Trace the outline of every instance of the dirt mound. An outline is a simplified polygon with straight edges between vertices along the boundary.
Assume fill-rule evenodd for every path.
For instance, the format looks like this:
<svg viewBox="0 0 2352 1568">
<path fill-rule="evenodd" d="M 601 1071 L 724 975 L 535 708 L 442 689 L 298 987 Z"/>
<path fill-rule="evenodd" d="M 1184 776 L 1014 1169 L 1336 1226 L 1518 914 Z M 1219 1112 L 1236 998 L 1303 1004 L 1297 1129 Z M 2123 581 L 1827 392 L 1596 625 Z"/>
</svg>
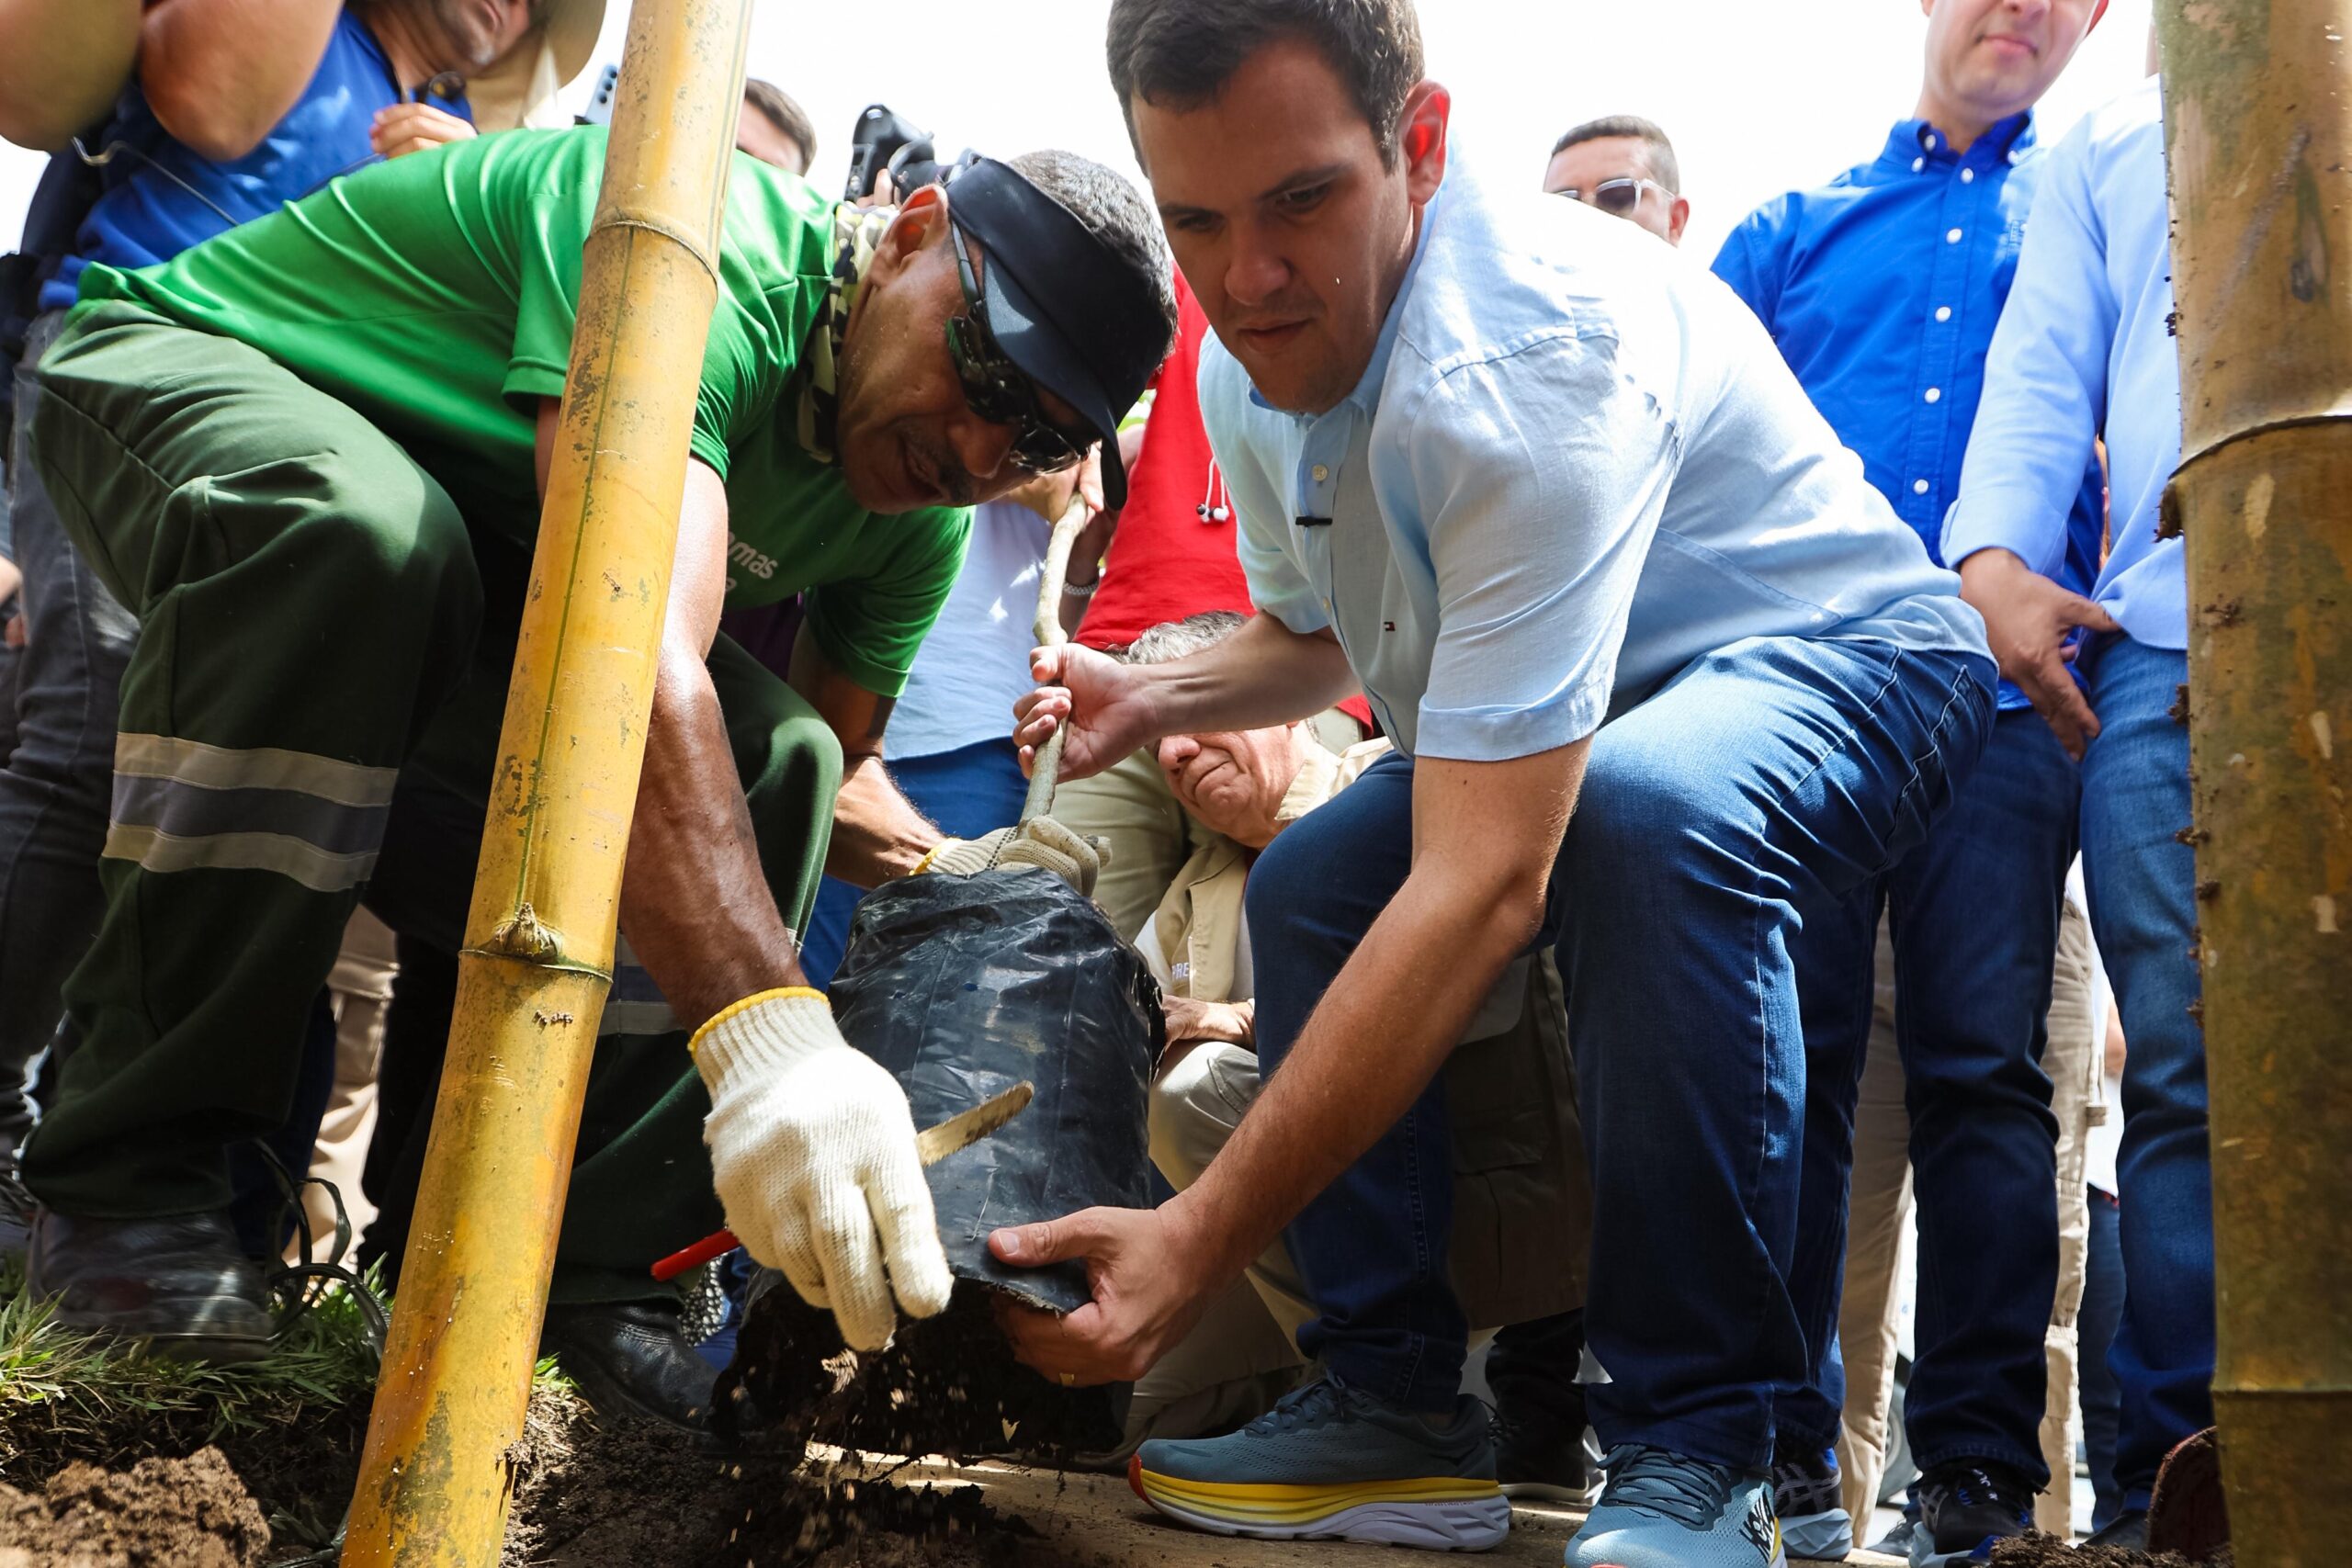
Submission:
<svg viewBox="0 0 2352 1568">
<path fill-rule="evenodd" d="M 2195 1561 L 2174 1552 L 2151 1553 L 2108 1548 L 2086 1548 L 2073 1546 L 2051 1535 L 2036 1533 L 1996 1544 L 1991 1560 L 1996 1568 L 2199 1568 Z M 2224 1546 L 2217 1555 L 2205 1561 L 2201 1568 L 2233 1568 L 2233 1555 Z"/>
<path fill-rule="evenodd" d="M 109 1472 L 85 1463 L 70 1464 L 50 1479 L 42 1493 L 34 1495 L 0 1484 L 0 1568 L 259 1568 L 270 1545 L 270 1530 L 258 1506 L 220 1450 L 208 1447 L 185 1459 L 143 1460 L 126 1472 Z"/>
<path fill-rule="evenodd" d="M 657 1427 L 604 1418 L 536 1399 L 503 1568 L 607 1568 L 618 1562 L 680 1568 L 1007 1568 L 1035 1537 L 1027 1524 L 993 1513 L 972 1489 L 899 1485 L 867 1475 L 821 1476 L 797 1469 L 800 1450 L 795 1444 L 723 1458 L 694 1451 Z"/>
</svg>

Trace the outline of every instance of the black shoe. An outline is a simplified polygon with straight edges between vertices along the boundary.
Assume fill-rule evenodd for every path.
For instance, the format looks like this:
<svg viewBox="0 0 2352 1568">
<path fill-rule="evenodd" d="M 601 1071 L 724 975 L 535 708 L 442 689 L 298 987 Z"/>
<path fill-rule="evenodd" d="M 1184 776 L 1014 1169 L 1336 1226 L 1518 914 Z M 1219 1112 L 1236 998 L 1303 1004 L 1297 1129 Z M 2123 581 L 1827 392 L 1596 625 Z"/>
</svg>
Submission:
<svg viewBox="0 0 2352 1568">
<path fill-rule="evenodd" d="M 639 1302 L 549 1305 L 541 1337 L 541 1353 L 553 1355 L 594 1410 L 602 1415 L 636 1416 L 681 1429 L 707 1443 L 718 1441 L 711 1416 L 718 1371 L 700 1356 L 684 1336 L 681 1313 L 674 1304 Z"/>
<path fill-rule="evenodd" d="M 1581 1506 L 1592 1503 L 1598 1489 L 1580 1425 L 1572 1431 L 1564 1422 L 1536 1418 L 1515 1418 L 1498 1410 L 1489 1425 L 1495 1447 L 1497 1478 L 1506 1496 L 1521 1501 L 1542 1501 Z"/>
<path fill-rule="evenodd" d="M 2080 1544 L 2086 1547 L 2109 1547 L 2129 1551 L 2146 1551 L 2148 1543 L 2148 1514 L 2145 1509 L 2124 1511 L 2107 1526 Z"/>
<path fill-rule="evenodd" d="M 1991 1542 L 2029 1533 L 2036 1490 L 2007 1467 L 1982 1461 L 1965 1461 L 1936 1466 L 1917 1484 L 1922 1517 L 1909 1552 L 1913 1568 L 1934 1568 L 1989 1557 Z"/>
<path fill-rule="evenodd" d="M 27 1292 L 37 1298 L 55 1298 L 54 1321 L 72 1329 L 146 1342 L 154 1352 L 177 1359 L 225 1363 L 255 1360 L 269 1350 L 272 1324 L 260 1266 L 241 1252 L 227 1215 L 216 1213 L 156 1219 L 117 1221 L 72 1218 L 43 1207 L 34 1211 L 27 1258 Z"/>
</svg>

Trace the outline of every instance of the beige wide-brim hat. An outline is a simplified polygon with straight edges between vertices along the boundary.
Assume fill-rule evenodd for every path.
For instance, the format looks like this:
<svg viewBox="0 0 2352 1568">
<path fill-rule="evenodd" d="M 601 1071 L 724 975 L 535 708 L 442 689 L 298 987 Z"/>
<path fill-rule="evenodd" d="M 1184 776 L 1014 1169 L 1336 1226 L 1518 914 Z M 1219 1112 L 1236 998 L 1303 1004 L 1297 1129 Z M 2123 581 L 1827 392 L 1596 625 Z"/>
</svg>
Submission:
<svg viewBox="0 0 2352 1568">
<path fill-rule="evenodd" d="M 527 126 L 561 126 L 571 120 L 556 104 L 557 94 L 586 67 L 593 56 L 603 25 L 607 0 L 547 0 L 545 17 L 537 36 L 537 47 L 529 38 L 490 71 L 468 81 L 468 95 L 478 129 L 487 131 Z"/>
</svg>

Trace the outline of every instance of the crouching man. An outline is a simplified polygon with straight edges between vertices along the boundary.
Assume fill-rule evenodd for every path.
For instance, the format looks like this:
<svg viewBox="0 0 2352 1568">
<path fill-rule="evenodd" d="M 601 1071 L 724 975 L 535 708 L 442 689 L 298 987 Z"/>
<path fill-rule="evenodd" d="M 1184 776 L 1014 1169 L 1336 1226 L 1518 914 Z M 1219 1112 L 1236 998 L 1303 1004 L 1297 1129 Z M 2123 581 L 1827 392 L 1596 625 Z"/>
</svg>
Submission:
<svg viewBox="0 0 2352 1568">
<path fill-rule="evenodd" d="M 1157 755 L 1171 793 L 1198 828 L 1201 841 L 1139 932 L 1136 946 L 1163 987 L 1168 1037 L 1148 1101 L 1151 1159 L 1178 1190 L 1196 1181 L 1229 1139 L 1262 1084 L 1254 1019 L 1255 925 L 1283 919 L 1295 891 L 1260 873 L 1267 847 L 1307 813 L 1322 807 L 1392 747 L 1383 739 L 1332 751 L 1307 721 L 1236 732 L 1168 737 Z M 1446 1263 L 1470 1324 L 1491 1327 L 1544 1318 L 1580 1304 L 1589 1207 L 1567 1055 L 1563 995 L 1549 953 L 1517 961 L 1469 1025 L 1443 1073 L 1453 1150 L 1450 1179 L 1456 1216 Z M 1192 1333 L 1136 1382 L 1126 1425 L 1130 1442 L 1223 1431 L 1260 1415 L 1300 1381 L 1300 1334 L 1321 1317 L 1376 1309 L 1385 1281 L 1446 1242 L 1411 1216 L 1365 1213 L 1356 1226 L 1317 1240 L 1350 1251 L 1353 1268 L 1317 1273 L 1344 1275 L 1347 1295 L 1317 1303 L 1288 1247 L 1277 1240 L 1225 1292 Z M 1148 630 L 1125 653 L 1131 663 L 1156 664 L 1212 647 L 1244 623 L 1239 614 L 1214 610 Z M 1162 1444 L 1143 1447 L 1144 1464 L 1155 1467 Z"/>
<path fill-rule="evenodd" d="M 1283 1229 L 1322 1315 L 1304 1337 L 1328 1371 L 1267 1421 L 1139 1467 L 1139 1488 L 1237 1533 L 1344 1536 L 1364 1517 L 1416 1519 L 1429 1545 L 1491 1546 L 1505 1529 L 1482 1412 L 1456 1405 L 1466 1324 L 1435 1247 L 1369 1291 L 1331 1237 L 1374 1214 L 1447 1231 L 1451 1141 L 1439 1068 L 1515 956 L 1553 946 L 1565 984 L 1594 1203 L 1587 1343 L 1606 1380 L 1589 1391 L 1610 1481 L 1566 1553 L 1570 1568 L 1763 1568 L 1781 1562 L 1769 1482 L 1774 1393 L 1804 1375 L 1805 1348 L 1785 1280 L 1793 1247 L 1804 1065 L 1789 943 L 1803 911 L 1840 897 L 1915 845 L 1984 746 L 1996 677 L 1980 623 L 1814 410 L 1757 321 L 1728 289 L 1634 229 L 1578 205 L 1489 188 L 1448 151 L 1448 95 L 1425 79 L 1410 0 L 1114 0 L 1111 72 L 1172 245 L 1218 336 L 1202 366 L 1204 418 L 1235 499 L 1257 618 L 1204 653 L 1142 669 L 1079 650 L 1040 650 L 1016 737 L 1027 747 L 1067 726 L 1064 768 L 1083 773 L 1156 736 L 1249 728 L 1315 712 L 1359 682 L 1398 750 L 1272 841 L 1253 874 L 1287 892 L 1279 917 L 1257 921 L 1255 1034 L 1266 1088 L 1202 1179 L 1157 1212 L 1091 1211 L 992 1238 L 1007 1261 L 1087 1258 L 1096 1299 L 1067 1318 L 1014 1317 L 1020 1354 L 1056 1379 L 1134 1377 Z"/>
<path fill-rule="evenodd" d="M 101 937 L 66 987 L 74 1049 L 22 1168 L 39 1201 L 28 1280 L 67 1323 L 229 1360 L 260 1354 L 270 1329 L 260 1277 L 226 1228 L 224 1149 L 286 1117 L 305 1014 L 362 894 L 395 929 L 456 950 L 493 778 L 493 749 L 572 333 L 582 252 L 603 171 L 601 130 L 488 138 L 368 171 L 143 273 L 90 268 L 80 306 L 43 367 L 38 457 L 73 540 L 141 623 L 123 691 Z M 860 881 L 983 863 L 993 852 L 1086 881 L 1089 850 L 1049 821 L 1009 846 L 946 841 L 896 794 L 876 758 L 890 704 L 962 561 L 970 505 L 1104 443 L 1104 489 L 1118 499 L 1115 423 L 1167 350 L 1174 315 L 1164 247 L 1132 186 L 1084 159 L 1044 153 L 978 165 L 889 210 L 836 209 L 796 176 L 735 159 L 620 925 L 681 1030 L 695 1030 L 691 1067 L 678 1035 L 605 1041 L 594 1066 L 553 1285 L 548 1334 L 596 1400 L 691 1422 L 708 1391 L 648 1264 L 723 1221 L 865 1347 L 944 1303 L 950 1286 L 902 1093 L 842 1037 L 797 964 L 796 934 L 826 861 Z M 808 614 L 787 685 L 715 632 L 721 606 L 807 592 Z"/>
</svg>

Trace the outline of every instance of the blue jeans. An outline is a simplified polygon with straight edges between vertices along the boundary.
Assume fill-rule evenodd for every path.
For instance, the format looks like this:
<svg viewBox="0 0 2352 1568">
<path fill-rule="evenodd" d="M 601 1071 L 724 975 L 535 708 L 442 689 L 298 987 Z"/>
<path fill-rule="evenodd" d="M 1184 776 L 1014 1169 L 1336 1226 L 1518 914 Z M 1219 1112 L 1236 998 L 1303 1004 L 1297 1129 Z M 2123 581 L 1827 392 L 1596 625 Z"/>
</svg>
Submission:
<svg viewBox="0 0 2352 1568">
<path fill-rule="evenodd" d="M 1754 638 L 1702 659 L 1593 737 L 1579 802 L 1554 871 L 1542 937 L 1557 943 L 1595 1190 L 1587 1341 L 1611 1381 L 1589 1389 L 1589 1409 L 1605 1446 L 1639 1441 L 1718 1463 L 1759 1469 L 1771 1459 L 1773 1391 L 1804 1376 L 1805 1346 L 1785 1280 L 1795 1240 L 1804 1065 L 1795 981 L 1788 953 L 1799 909 L 1844 897 L 1919 842 L 1982 750 L 1992 713 L 1990 662 L 1855 641 Z M 1447 1122 L 1441 1081 L 1300 1215 L 1286 1236 L 1320 1314 L 1299 1342 L 1351 1382 L 1411 1409 L 1450 1409 L 1464 1357 L 1465 1325 L 1444 1276 L 1452 1200 Z M 1412 762 L 1393 755 L 1277 839 L 1254 867 L 1248 896 L 1257 971 L 1257 1049 L 1275 1073 L 1315 1004 L 1406 878 L 1411 853 Z"/>
<path fill-rule="evenodd" d="M 5 1166 L 30 1119 L 19 1085 L 28 1061 L 49 1043 L 62 1014 L 62 983 L 90 946 L 104 909 L 97 868 L 110 814 L 119 685 L 137 631 L 136 620 L 104 586 L 68 538 L 28 450 L 38 405 L 33 367 L 62 325 L 62 310 L 37 320 L 17 376 L 15 449 L 8 466 L 14 558 L 22 570 L 27 643 L 17 660 L 16 745 L 0 771 L 0 1166 Z"/>
<path fill-rule="evenodd" d="M 1018 820 L 1028 784 L 1021 773 L 1016 748 L 1009 738 L 979 742 L 944 753 L 890 761 L 888 772 L 910 802 L 944 831 L 958 838 L 977 838 Z M 865 890 L 830 876 L 822 880 L 802 942 L 800 963 L 812 986 L 827 987 L 843 956 L 851 917 Z"/>
<path fill-rule="evenodd" d="M 2087 649 L 2079 661 L 2101 730 L 2085 759 L 2082 839 L 2093 931 L 2113 987 L 2129 1052 L 2123 1082 L 2124 1128 L 2119 1161 L 2121 1251 L 2127 1289 L 2110 1363 L 2122 1394 L 2116 1475 L 2129 1508 L 2144 1507 L 2163 1457 L 2177 1442 L 2213 1423 L 2211 1387 L 2215 1354 L 2215 1299 L 2204 1038 L 2189 1010 L 2202 992 L 2190 950 L 2196 924 L 2194 852 L 2175 836 L 2191 824 L 2188 729 L 2169 714 L 2186 677 L 2186 654 L 2109 635 Z"/>
<path fill-rule="evenodd" d="M 2120 1209 L 2115 1198 L 2094 1188 L 2088 1194 L 2089 1234 L 2087 1241 L 2085 1287 L 2078 1314 L 2080 1397 L 2086 1462 L 2096 1501 L 2091 1521 L 2094 1531 L 2107 1527 L 2122 1510 L 2122 1495 L 2115 1477 L 2121 1397 L 2108 1357 L 2123 1309 L 2124 1285 L 2120 1237 Z"/>
<path fill-rule="evenodd" d="M 2079 773 L 2041 716 L 2026 708 L 2000 713 L 1972 779 L 1928 839 L 1890 872 L 1833 908 L 1810 911 L 1792 951 L 1802 998 L 1807 1075 L 1803 1187 L 1792 1288 L 1814 1364 L 1813 1376 L 1778 1405 L 1782 1438 L 1815 1453 L 1836 1442 L 1843 1403 L 1843 1371 L 1834 1348 L 1843 1276 L 1855 1106 L 1871 1020 L 1876 934 L 1882 908 L 1890 908 L 1896 977 L 1896 1035 L 1905 1072 L 1918 1218 L 1917 1355 L 1905 1399 L 1905 1427 L 1915 1459 L 1923 1470 L 1959 1460 L 1988 1460 L 2018 1472 L 2039 1488 L 2049 1480 L 2038 1440 L 2046 1398 L 2045 1343 L 2056 1287 L 2059 1249 L 2052 1087 L 2041 1067 L 2065 874 L 2075 850 Z"/>
</svg>

